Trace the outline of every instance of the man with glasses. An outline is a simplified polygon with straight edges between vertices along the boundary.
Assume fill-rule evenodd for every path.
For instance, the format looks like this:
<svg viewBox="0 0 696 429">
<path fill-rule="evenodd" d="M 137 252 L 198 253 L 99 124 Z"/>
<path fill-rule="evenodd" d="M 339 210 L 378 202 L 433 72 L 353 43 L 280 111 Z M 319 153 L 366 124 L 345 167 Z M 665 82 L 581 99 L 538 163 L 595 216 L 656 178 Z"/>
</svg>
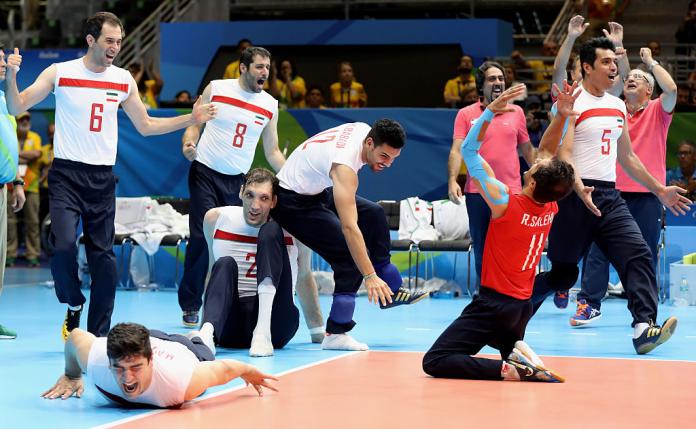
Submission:
<svg viewBox="0 0 696 429">
<path fill-rule="evenodd" d="M 623 90 L 627 112 L 626 121 L 634 152 L 643 163 L 650 174 L 662 183 L 666 183 L 666 139 L 677 97 L 677 86 L 669 74 L 653 57 L 649 48 L 643 47 L 640 51 L 642 63 L 652 74 L 647 73 L 640 69 L 631 70 L 625 79 Z M 663 207 L 657 196 L 642 185 L 631 179 L 621 166 L 617 164 L 616 186 L 638 226 L 651 252 L 653 269 L 657 266 L 657 249 L 662 222 Z M 576 313 L 570 318 L 570 326 L 579 327 L 592 323 L 601 317 L 600 306 L 608 288 L 609 272 L 609 261 L 594 243 L 584 262 L 581 287 L 578 297 Z M 662 91 L 660 97 L 651 100 L 656 81 Z"/>
<path fill-rule="evenodd" d="M 678 156 L 679 166 L 675 168 L 671 169 L 667 172 L 667 183 L 685 188 L 687 192 L 686 196 L 693 201 L 696 197 L 696 145 L 693 141 L 685 140 L 680 143 L 678 150 Z"/>
</svg>

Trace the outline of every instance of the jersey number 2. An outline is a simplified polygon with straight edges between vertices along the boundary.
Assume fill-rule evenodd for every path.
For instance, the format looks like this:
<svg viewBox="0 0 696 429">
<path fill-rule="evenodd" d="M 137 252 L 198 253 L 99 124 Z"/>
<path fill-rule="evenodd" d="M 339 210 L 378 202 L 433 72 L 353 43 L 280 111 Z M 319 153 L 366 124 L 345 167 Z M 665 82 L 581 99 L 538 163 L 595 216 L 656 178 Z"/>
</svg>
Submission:
<svg viewBox="0 0 696 429">
<path fill-rule="evenodd" d="M 241 148 L 243 146 L 244 138 L 244 133 L 245 135 L 247 129 L 247 125 L 240 123 L 238 123 L 235 130 L 235 134 L 233 138 L 233 142 L 232 143 L 233 147 Z"/>
<path fill-rule="evenodd" d="M 91 107 L 90 124 L 90 131 L 95 132 L 100 132 L 102 127 L 102 116 L 104 109 L 104 105 L 99 103 L 93 103 Z"/>
<path fill-rule="evenodd" d="M 257 278 L 257 276 L 255 272 L 256 267 L 256 263 L 255 259 L 256 255 L 255 253 L 247 253 L 246 257 L 246 261 L 253 260 L 249 268 L 246 273 L 246 277 L 249 278 Z"/>
</svg>

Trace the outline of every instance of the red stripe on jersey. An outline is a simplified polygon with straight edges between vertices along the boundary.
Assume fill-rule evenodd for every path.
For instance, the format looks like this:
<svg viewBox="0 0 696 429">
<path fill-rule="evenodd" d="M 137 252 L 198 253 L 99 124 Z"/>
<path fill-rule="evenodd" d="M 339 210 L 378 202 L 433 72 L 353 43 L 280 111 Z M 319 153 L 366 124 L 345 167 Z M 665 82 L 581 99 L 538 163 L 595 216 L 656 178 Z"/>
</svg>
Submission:
<svg viewBox="0 0 696 429">
<path fill-rule="evenodd" d="M 237 234 L 217 229 L 215 233 L 213 238 L 222 240 L 239 242 L 257 244 L 259 239 L 256 237 Z M 293 245 L 293 241 L 292 237 L 284 236 L 284 245 Z"/>
<path fill-rule="evenodd" d="M 118 100 L 116 99 L 108 99 L 105 101 L 110 102 L 118 102 Z"/>
<path fill-rule="evenodd" d="M 64 78 L 60 78 L 57 86 L 68 87 L 78 87 L 98 89 L 114 90 L 123 92 L 128 94 L 128 84 L 123 84 L 111 82 L 91 80 L 82 79 Z"/>
<path fill-rule="evenodd" d="M 624 115 L 622 111 L 618 109 L 604 108 L 598 108 L 594 109 L 589 109 L 583 112 L 578 118 L 576 122 L 576 126 L 580 124 L 582 121 L 591 117 L 597 117 L 601 116 L 606 117 L 619 117 L 625 119 Z"/>
<path fill-rule="evenodd" d="M 254 123 L 260 125 L 264 125 L 263 122 L 258 121 L 254 121 Z"/>
<path fill-rule="evenodd" d="M 214 95 L 211 100 L 213 102 L 219 102 L 241 108 L 264 116 L 271 120 L 273 113 L 263 108 L 246 102 L 238 99 L 218 95 Z"/>
</svg>

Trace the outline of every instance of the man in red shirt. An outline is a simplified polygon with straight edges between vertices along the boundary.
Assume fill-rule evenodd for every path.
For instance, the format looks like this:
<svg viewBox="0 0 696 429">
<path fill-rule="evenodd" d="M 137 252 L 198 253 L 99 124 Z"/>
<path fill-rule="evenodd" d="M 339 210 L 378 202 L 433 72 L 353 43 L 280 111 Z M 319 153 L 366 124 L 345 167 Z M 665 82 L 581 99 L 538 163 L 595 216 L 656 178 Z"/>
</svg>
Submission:
<svg viewBox="0 0 696 429">
<path fill-rule="evenodd" d="M 564 382 L 563 378 L 547 369 L 539 358 L 523 340 L 526 326 L 533 313 L 531 298 L 537 265 L 558 207 L 556 201 L 565 197 L 572 191 L 575 178 L 574 170 L 570 164 L 553 157 L 560 141 L 565 120 L 573 115 L 573 103 L 579 94 L 574 94 L 577 84 L 570 86 L 566 85 L 558 100 L 558 112 L 541 141 L 538 160 L 524 176 L 525 185 L 520 192 L 511 194 L 508 186 L 497 180 L 491 168 L 478 152 L 493 116 L 510 110 L 505 103 L 525 90 L 525 85 L 517 85 L 507 90 L 490 103 L 468 133 L 461 149 L 462 156 L 472 177 L 491 211 L 491 219 L 484 250 L 480 293 L 441 335 L 423 358 L 423 370 L 433 377 L 495 380 Z M 472 357 L 487 344 L 499 350 L 503 360 Z M 565 138 L 572 138 L 573 132 L 568 131 Z M 493 141 L 488 144 L 504 144 L 504 142 Z"/>
</svg>

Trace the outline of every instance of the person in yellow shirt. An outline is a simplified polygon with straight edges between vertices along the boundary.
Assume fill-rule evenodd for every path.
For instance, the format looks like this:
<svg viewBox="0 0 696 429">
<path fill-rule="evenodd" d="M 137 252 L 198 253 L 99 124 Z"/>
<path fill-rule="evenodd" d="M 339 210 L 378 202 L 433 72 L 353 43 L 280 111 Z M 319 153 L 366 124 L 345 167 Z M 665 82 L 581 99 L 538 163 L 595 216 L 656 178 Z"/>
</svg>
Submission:
<svg viewBox="0 0 696 429">
<path fill-rule="evenodd" d="M 147 68 L 147 77 L 145 74 L 145 68 L 142 61 L 131 64 L 128 69 L 138 86 L 139 95 L 147 109 L 155 109 L 159 106 L 157 100 L 158 98 L 164 83 L 160 76 L 154 68 L 154 64 L 151 62 Z"/>
<path fill-rule="evenodd" d="M 447 106 L 455 108 L 460 108 L 466 106 L 464 94 L 470 94 L 472 89 L 476 89 L 475 77 L 471 74 L 473 67 L 473 61 L 471 57 L 467 55 L 463 55 L 460 59 L 460 63 L 457 69 L 458 73 L 458 76 L 447 81 L 443 93 L 444 101 Z"/>
<path fill-rule="evenodd" d="M 38 134 L 30 130 L 31 124 L 29 111 L 17 116 L 17 135 L 19 147 L 19 155 L 20 173 L 23 173 L 26 202 L 22 211 L 24 215 L 26 254 L 27 263 L 31 267 L 39 266 L 40 244 L 39 219 L 39 189 L 41 146 L 41 139 Z M 7 221 L 7 251 L 6 266 L 14 266 L 17 256 L 18 243 L 17 222 L 17 216 L 8 204 Z"/>
<path fill-rule="evenodd" d="M 53 138 L 55 131 L 55 123 L 49 123 L 47 127 L 47 142 L 41 146 L 41 150 L 40 169 L 41 173 L 39 181 L 39 194 L 40 198 L 39 217 L 40 224 L 45 219 L 49 212 L 48 191 L 48 172 L 54 159 L 53 148 Z"/>
<path fill-rule="evenodd" d="M 240 77 L 239 64 L 240 64 L 239 59 L 237 59 L 226 66 L 222 79 L 237 79 Z M 236 54 L 238 58 L 245 49 L 249 47 L 253 46 L 251 41 L 247 39 L 242 39 L 238 41 L 236 49 Z"/>
<path fill-rule="evenodd" d="M 367 95 L 363 85 L 354 80 L 353 68 L 350 62 L 345 61 L 340 63 L 339 68 L 339 82 L 335 82 L 330 86 L 331 100 L 331 105 L 335 107 L 352 108 L 367 107 Z"/>
<path fill-rule="evenodd" d="M 270 94 L 278 100 L 280 109 L 295 108 L 305 108 L 305 103 L 306 87 L 304 79 L 297 75 L 297 69 L 294 62 L 287 57 L 279 62 L 279 67 L 272 66 L 271 75 L 269 78 L 269 84 Z"/>
</svg>

